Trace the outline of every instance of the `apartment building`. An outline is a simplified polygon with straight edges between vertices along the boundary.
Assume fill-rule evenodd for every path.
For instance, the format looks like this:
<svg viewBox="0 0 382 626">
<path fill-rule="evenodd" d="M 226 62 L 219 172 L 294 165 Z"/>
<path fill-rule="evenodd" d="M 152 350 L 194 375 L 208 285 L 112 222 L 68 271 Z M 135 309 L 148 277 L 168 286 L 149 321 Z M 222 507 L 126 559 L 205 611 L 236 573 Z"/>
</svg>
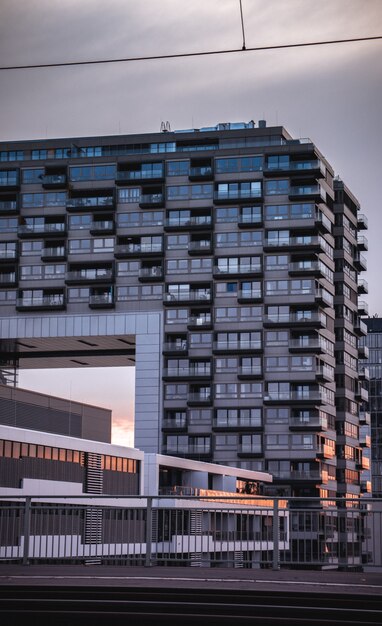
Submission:
<svg viewBox="0 0 382 626">
<path fill-rule="evenodd" d="M 371 466 L 364 478 L 363 482 L 369 493 L 372 492 L 373 498 L 382 498 L 382 423 L 381 419 L 382 403 L 382 321 L 380 317 L 368 317 L 365 321 L 369 333 L 361 341 L 365 354 L 361 366 L 361 370 L 366 373 L 368 381 L 368 402 L 366 406 L 367 420 L 370 423 L 363 437 L 367 437 L 367 443 L 371 447 L 366 451 L 371 461 Z"/>
<path fill-rule="evenodd" d="M 135 446 L 149 453 L 158 453 L 273 474 L 274 480 L 270 493 L 290 496 L 355 497 L 360 493 L 360 472 L 367 465 L 360 439 L 360 425 L 366 418 L 362 408 L 368 397 L 357 362 L 364 353 L 358 342 L 367 330 L 360 318 L 368 312 L 357 296 L 368 288 L 358 275 L 366 269 L 367 238 L 358 234 L 368 227 L 358 202 L 311 140 L 294 138 L 282 127 L 269 127 L 264 121 L 152 134 L 3 143 L 0 147 L 0 330 L 3 370 L 39 367 L 116 365 L 136 367 Z"/>
</svg>

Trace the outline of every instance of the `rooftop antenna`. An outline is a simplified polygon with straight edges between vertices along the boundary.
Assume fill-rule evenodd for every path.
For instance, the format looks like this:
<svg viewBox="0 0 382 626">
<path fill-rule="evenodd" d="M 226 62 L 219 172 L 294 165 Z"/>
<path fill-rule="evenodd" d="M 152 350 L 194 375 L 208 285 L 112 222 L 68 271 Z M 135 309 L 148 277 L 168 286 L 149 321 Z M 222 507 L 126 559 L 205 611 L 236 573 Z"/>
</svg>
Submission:
<svg viewBox="0 0 382 626">
<path fill-rule="evenodd" d="M 168 121 L 164 122 L 163 120 L 161 123 L 160 130 L 160 132 L 165 132 L 163 133 L 170 132 L 171 130 L 170 122 Z"/>
</svg>

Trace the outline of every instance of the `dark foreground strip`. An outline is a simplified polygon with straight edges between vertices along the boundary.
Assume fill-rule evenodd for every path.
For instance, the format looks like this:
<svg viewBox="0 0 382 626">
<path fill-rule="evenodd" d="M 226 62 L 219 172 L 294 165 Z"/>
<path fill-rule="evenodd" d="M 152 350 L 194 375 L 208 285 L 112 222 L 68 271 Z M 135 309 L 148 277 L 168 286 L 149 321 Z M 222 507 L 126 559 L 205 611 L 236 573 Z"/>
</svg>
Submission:
<svg viewBox="0 0 382 626">
<path fill-rule="evenodd" d="M 374 595 L 362 595 L 306 593 L 239 591 L 226 590 L 222 592 L 209 590 L 127 589 L 115 589 L 70 587 L 61 588 L 19 587 L 0 587 L 0 622 L 8 625 L 11 619 L 15 624 L 61 626 L 98 625 L 109 626 L 119 624 L 130 626 L 149 624 L 179 626 L 222 625 L 246 623 L 284 625 L 294 623 L 299 626 L 304 624 L 351 625 L 368 626 L 382 623 L 382 598 Z"/>
</svg>

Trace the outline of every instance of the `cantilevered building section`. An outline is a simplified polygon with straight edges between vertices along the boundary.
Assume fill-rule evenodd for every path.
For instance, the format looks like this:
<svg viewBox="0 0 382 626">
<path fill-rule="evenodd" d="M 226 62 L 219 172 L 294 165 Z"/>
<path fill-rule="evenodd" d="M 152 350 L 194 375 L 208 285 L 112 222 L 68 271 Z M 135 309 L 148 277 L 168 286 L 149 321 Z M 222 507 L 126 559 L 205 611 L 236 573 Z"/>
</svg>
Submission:
<svg viewBox="0 0 382 626">
<path fill-rule="evenodd" d="M 283 127 L 268 128 L 264 123 L 222 124 L 212 128 L 129 136 L 65 139 L 9 143 L 1 145 L 0 197 L 0 328 L 4 369 L 24 367 L 83 367 L 99 365 L 136 365 L 135 444 L 141 450 L 272 473 L 274 493 L 302 496 L 354 496 L 360 492 L 360 472 L 364 465 L 360 436 L 360 411 L 368 397 L 358 372 L 359 338 L 367 332 L 360 316 L 367 312 L 357 297 L 366 287 L 357 277 L 366 267 L 363 252 L 367 247 L 366 238 L 357 234 L 367 226 L 356 199 L 342 182 L 334 178 L 333 169 L 310 139 L 293 139 Z"/>
</svg>

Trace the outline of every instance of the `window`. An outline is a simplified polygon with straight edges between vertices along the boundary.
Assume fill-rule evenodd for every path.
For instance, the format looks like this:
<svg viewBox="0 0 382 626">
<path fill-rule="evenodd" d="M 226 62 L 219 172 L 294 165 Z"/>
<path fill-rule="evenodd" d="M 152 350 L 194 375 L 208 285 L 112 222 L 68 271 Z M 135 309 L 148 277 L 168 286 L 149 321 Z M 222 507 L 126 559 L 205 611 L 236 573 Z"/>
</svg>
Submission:
<svg viewBox="0 0 382 626">
<path fill-rule="evenodd" d="M 167 249 L 187 249 L 188 247 L 189 236 L 185 234 L 183 235 L 168 235 L 167 238 Z"/>
<path fill-rule="evenodd" d="M 289 335 L 288 331 L 266 331 L 265 336 L 265 345 L 270 347 L 272 346 L 276 347 L 283 346 L 288 346 L 289 342 Z"/>
<path fill-rule="evenodd" d="M 177 324 L 181 323 L 182 324 L 187 322 L 189 315 L 188 309 L 169 309 L 165 311 L 165 320 L 166 324 Z"/>
<path fill-rule="evenodd" d="M 137 276 L 140 266 L 140 262 L 138 261 L 124 261 L 122 262 L 118 262 L 117 265 L 117 276 L 120 277 L 126 276 L 133 275 Z"/>
<path fill-rule="evenodd" d="M 141 187 L 134 188 L 133 186 L 128 188 L 118 189 L 118 201 L 121 203 L 139 203 L 141 200 Z"/>
<path fill-rule="evenodd" d="M 68 302 L 88 302 L 89 300 L 89 295 L 90 293 L 89 288 L 68 288 Z"/>
<path fill-rule="evenodd" d="M 278 180 L 265 181 L 265 193 L 269 195 L 287 195 L 289 191 L 289 180 L 285 179 L 286 180 Z"/>
<path fill-rule="evenodd" d="M 235 207 L 221 208 L 217 207 L 215 210 L 215 221 L 218 223 L 237 223 L 239 216 L 239 208 Z"/>
<path fill-rule="evenodd" d="M 26 169 L 22 171 L 22 180 L 23 184 L 41 184 L 43 176 L 44 176 L 45 172 L 44 168 L 38 168 L 34 169 Z"/>
<path fill-rule="evenodd" d="M 241 198 L 261 198 L 262 194 L 262 188 L 261 181 L 244 182 L 226 183 L 217 183 L 217 199 L 226 200 Z"/>
<path fill-rule="evenodd" d="M 289 265 L 289 259 L 288 255 L 267 255 L 266 258 L 266 269 L 269 271 L 285 269 L 288 269 Z"/>
<path fill-rule="evenodd" d="M 251 156 L 253 157 L 230 158 L 219 158 L 215 160 L 215 167 L 216 173 L 222 174 L 227 173 L 245 172 L 260 171 L 262 170 L 262 156 Z"/>
<path fill-rule="evenodd" d="M 120 286 L 122 287 L 117 287 L 117 301 L 123 301 L 138 300 L 139 294 L 139 290 L 138 286 Z"/>
<path fill-rule="evenodd" d="M 39 207 L 60 206 L 65 206 L 66 202 L 67 196 L 66 192 L 49 192 L 47 193 L 26 193 L 21 195 L 22 207 L 27 208 Z"/>
<path fill-rule="evenodd" d="M 69 216 L 69 228 L 72 230 L 76 230 L 89 229 L 92 223 L 92 216 L 89 214 L 84 214 L 80 215 L 77 215 Z"/>
<path fill-rule="evenodd" d="M 35 241 L 25 241 L 21 242 L 21 255 L 24 256 L 41 256 L 43 247 L 43 241 L 33 240 Z"/>
<path fill-rule="evenodd" d="M 243 453 L 252 454 L 261 454 L 263 446 L 262 445 L 262 434 L 244 434 L 240 436 L 239 451 Z"/>
<path fill-rule="evenodd" d="M 69 168 L 69 177 L 71 181 L 104 180 L 111 180 L 115 179 L 116 175 L 116 165 L 97 165 L 95 166 L 75 166 Z"/>
<path fill-rule="evenodd" d="M 167 162 L 167 176 L 188 176 L 189 172 L 189 160 L 184 160 L 182 161 L 171 161 Z"/>
</svg>

